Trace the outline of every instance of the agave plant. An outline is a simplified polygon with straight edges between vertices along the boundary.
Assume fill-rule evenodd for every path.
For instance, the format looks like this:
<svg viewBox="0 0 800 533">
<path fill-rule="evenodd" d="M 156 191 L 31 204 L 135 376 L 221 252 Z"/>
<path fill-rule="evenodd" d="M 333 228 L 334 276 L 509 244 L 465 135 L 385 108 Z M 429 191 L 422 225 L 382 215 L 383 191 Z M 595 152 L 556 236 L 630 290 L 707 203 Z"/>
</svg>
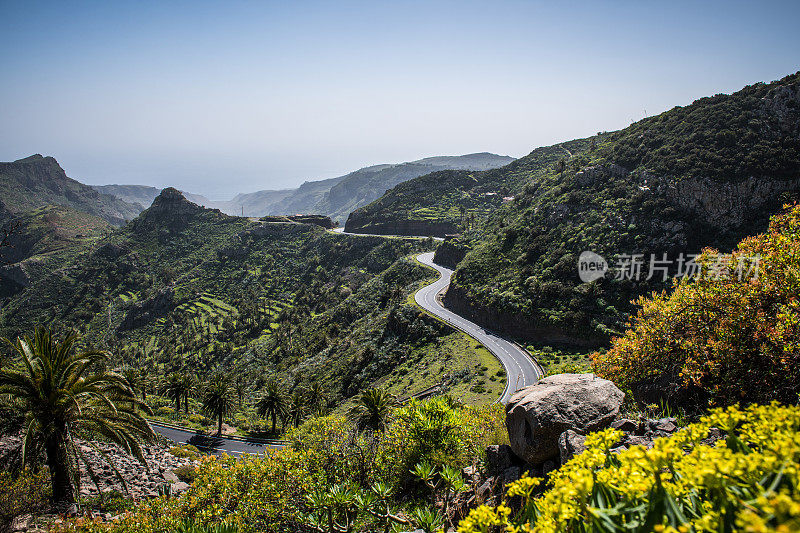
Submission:
<svg viewBox="0 0 800 533">
<path fill-rule="evenodd" d="M 326 489 L 318 489 L 306 496 L 306 502 L 311 512 L 304 517 L 305 524 L 311 528 L 322 533 L 350 533 L 354 528 L 360 516 L 368 515 L 375 519 L 381 528 L 373 530 L 388 533 L 394 525 L 410 525 L 409 521 L 393 513 L 392 508 L 392 491 L 388 484 L 380 482 L 373 484 L 367 492 L 356 484 L 348 481 L 331 486 Z"/>
<path fill-rule="evenodd" d="M 143 462 L 141 443 L 154 437 L 152 430 L 144 418 L 137 412 L 137 408 L 150 413 L 149 407 L 138 399 L 124 377 L 106 369 L 110 354 L 100 351 L 75 352 L 76 334 L 70 334 L 58 339 L 46 328 L 37 328 L 33 338 L 25 336 L 13 342 L 6 340 L 13 348 L 19 360 L 17 367 L 0 369 L 0 395 L 8 395 L 24 415 L 21 457 L 23 465 L 34 462 L 44 455 L 50 473 L 53 501 L 59 504 L 71 504 L 75 502 L 75 490 L 79 482 L 78 462 L 85 463 L 90 477 L 97 483 L 97 478 L 82 448 L 75 443 L 75 438 L 99 436 L 118 445 L 125 451 Z M 86 443 L 110 464 L 124 486 L 124 480 L 108 457 L 89 439 Z"/>
</svg>

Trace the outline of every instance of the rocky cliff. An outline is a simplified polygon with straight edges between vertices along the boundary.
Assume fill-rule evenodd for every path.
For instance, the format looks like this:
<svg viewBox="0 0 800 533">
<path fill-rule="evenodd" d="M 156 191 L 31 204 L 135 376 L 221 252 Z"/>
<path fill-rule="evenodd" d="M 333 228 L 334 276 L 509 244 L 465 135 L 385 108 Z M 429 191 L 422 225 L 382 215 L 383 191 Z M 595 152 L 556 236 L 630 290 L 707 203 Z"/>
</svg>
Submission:
<svg viewBox="0 0 800 533">
<path fill-rule="evenodd" d="M 543 344 L 564 344 L 573 346 L 598 347 L 607 342 L 608 338 L 591 332 L 575 330 L 571 331 L 541 322 L 524 315 L 482 305 L 469 297 L 464 288 L 451 284 L 443 296 L 443 305 L 454 312 L 486 328 L 512 338 L 522 339 Z"/>
<path fill-rule="evenodd" d="M 0 193 L 6 208 L 13 213 L 18 214 L 49 205 L 67 206 L 99 217 L 114 225 L 119 226 L 134 218 L 142 209 L 137 205 L 130 204 L 108 194 L 102 194 L 88 186 L 68 177 L 65 172 L 54 158 L 38 154 L 12 162 L 0 163 Z"/>
</svg>

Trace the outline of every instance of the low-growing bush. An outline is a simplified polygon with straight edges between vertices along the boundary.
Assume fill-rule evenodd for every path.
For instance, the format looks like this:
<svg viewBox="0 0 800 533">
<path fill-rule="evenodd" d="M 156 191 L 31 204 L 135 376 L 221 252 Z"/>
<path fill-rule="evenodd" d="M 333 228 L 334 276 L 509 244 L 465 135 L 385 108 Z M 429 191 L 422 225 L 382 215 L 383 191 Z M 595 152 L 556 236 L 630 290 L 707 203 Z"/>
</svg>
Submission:
<svg viewBox="0 0 800 533">
<path fill-rule="evenodd" d="M 95 495 L 81 500 L 82 507 L 98 511 L 117 514 L 132 508 L 134 503 L 129 496 L 113 489 L 100 495 Z"/>
<path fill-rule="evenodd" d="M 0 531 L 7 531 L 15 517 L 24 514 L 42 512 L 48 508 L 50 495 L 49 491 L 50 483 L 49 474 L 45 469 L 35 473 L 26 469 L 15 475 L 8 471 L 0 471 Z"/>
<path fill-rule="evenodd" d="M 610 429 L 587 436 L 587 451 L 573 459 L 552 475 L 546 491 L 536 498 L 535 491 L 541 480 L 525 477 L 508 485 L 507 498 L 522 504 L 504 503 L 496 507 L 482 506 L 472 511 L 459 527 L 461 533 L 496 531 L 576 532 L 645 531 L 683 532 L 692 531 L 737 531 L 772 532 L 800 530 L 800 443 L 800 408 L 773 404 L 766 406 L 752 406 L 744 410 L 733 407 L 715 410 L 698 422 L 684 428 L 672 436 L 655 440 L 652 450 L 637 445 L 617 454 L 609 450 L 621 437 L 621 432 Z M 713 445 L 707 440 L 711 432 L 721 430 L 724 437 Z M 521 510 L 512 513 L 512 506 Z"/>
<path fill-rule="evenodd" d="M 197 477 L 197 470 L 195 466 L 191 465 L 185 465 L 175 469 L 174 473 L 180 481 L 190 484 L 194 482 Z"/>
<path fill-rule="evenodd" d="M 198 414 L 189 414 L 187 420 L 191 423 L 203 426 L 211 425 L 212 421 L 204 415 Z"/>
<path fill-rule="evenodd" d="M 154 414 L 157 416 L 161 416 L 166 417 L 172 416 L 176 413 L 175 412 L 174 408 L 167 406 L 161 406 L 154 410 Z"/>
<path fill-rule="evenodd" d="M 171 447 L 169 451 L 174 456 L 180 458 L 184 458 L 199 459 L 203 455 L 198 448 L 193 445 L 189 444 L 182 444 L 184 445 L 175 446 Z"/>
</svg>

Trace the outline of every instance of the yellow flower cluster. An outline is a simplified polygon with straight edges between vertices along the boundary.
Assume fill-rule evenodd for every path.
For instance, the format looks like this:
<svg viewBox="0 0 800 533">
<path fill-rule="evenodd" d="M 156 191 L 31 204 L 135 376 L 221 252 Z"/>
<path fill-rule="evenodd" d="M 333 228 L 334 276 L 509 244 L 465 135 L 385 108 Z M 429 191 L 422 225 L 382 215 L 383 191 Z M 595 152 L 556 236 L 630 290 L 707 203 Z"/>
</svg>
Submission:
<svg viewBox="0 0 800 533">
<path fill-rule="evenodd" d="M 800 408 L 772 404 L 767 406 L 753 406 L 743 410 L 733 407 L 713 411 L 698 423 L 690 425 L 670 437 L 656 440 L 652 449 L 635 446 L 614 455 L 608 451 L 622 436 L 617 430 L 606 430 L 587 436 L 587 451 L 576 457 L 551 476 L 547 491 L 535 498 L 531 495 L 538 480 L 525 477 L 508 485 L 507 498 L 522 497 L 522 511 L 513 517 L 506 503 L 494 509 L 484 506 L 476 509 L 460 524 L 459 531 L 465 533 L 492 531 L 520 532 L 605 531 L 618 528 L 626 530 L 676 532 L 736 530 L 755 532 L 800 531 Z M 713 427 L 724 431 L 726 437 L 712 445 L 703 442 Z"/>
</svg>

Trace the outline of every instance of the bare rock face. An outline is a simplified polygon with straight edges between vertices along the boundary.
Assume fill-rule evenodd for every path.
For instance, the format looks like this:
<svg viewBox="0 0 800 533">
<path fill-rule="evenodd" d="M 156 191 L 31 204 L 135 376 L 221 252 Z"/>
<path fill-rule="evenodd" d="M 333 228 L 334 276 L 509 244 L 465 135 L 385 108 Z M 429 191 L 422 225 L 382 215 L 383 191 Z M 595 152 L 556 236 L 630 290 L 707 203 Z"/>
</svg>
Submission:
<svg viewBox="0 0 800 533">
<path fill-rule="evenodd" d="M 559 436 L 568 430 L 583 434 L 605 428 L 616 418 L 625 395 L 610 381 L 588 374 L 559 374 L 542 379 L 535 385 L 522 389 L 513 396 L 506 407 L 506 421 L 511 447 L 515 454 L 527 462 L 537 464 L 560 456 Z"/>
</svg>

